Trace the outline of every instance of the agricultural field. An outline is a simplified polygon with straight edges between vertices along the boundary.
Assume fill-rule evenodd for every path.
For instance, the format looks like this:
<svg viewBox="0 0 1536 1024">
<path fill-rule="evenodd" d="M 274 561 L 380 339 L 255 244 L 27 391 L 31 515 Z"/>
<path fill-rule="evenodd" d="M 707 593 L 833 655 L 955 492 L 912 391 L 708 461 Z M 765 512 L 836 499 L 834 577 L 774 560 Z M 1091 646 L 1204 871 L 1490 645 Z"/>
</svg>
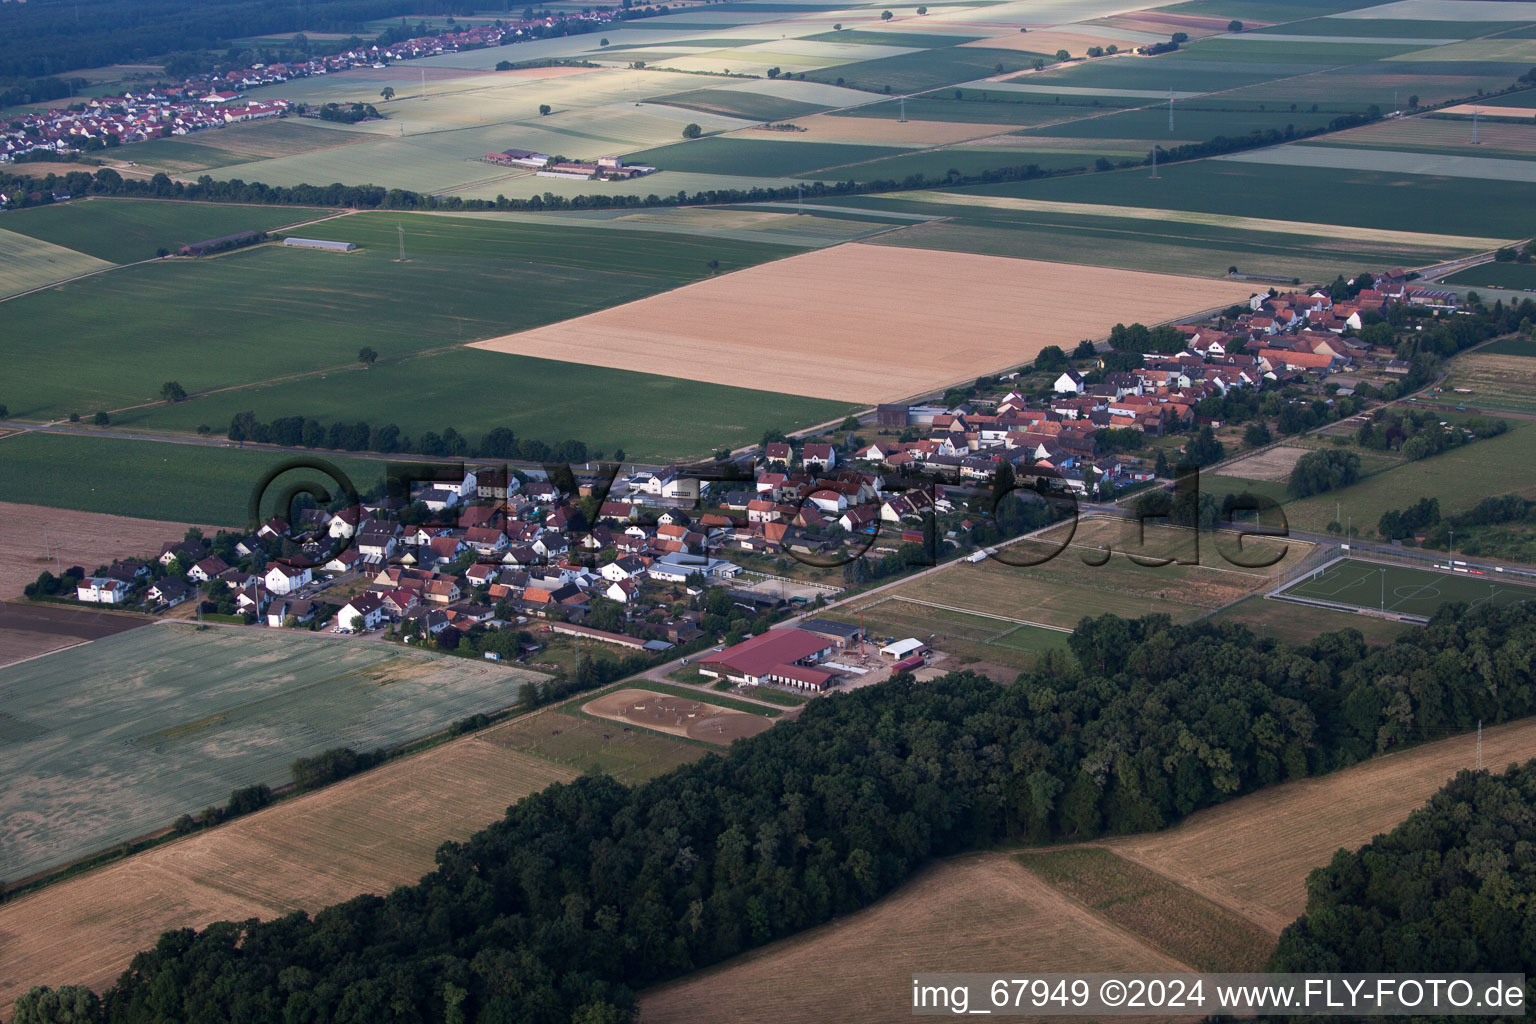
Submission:
<svg viewBox="0 0 1536 1024">
<path fill-rule="evenodd" d="M 1349 172 L 1373 170 L 1386 173 L 1473 179 L 1489 181 L 1536 183 L 1536 161 L 1504 158 L 1337 147 L 1290 145 L 1216 158 L 1216 160 L 1266 165 L 1275 164 L 1289 169 L 1298 167 L 1317 168 Z"/>
<path fill-rule="evenodd" d="M 1054 123 L 1083 114 L 1081 108 L 1068 108 L 1021 93 L 971 89 L 961 91 L 962 99 L 953 99 L 953 92 L 934 93 L 908 98 L 904 104 L 894 100 L 882 100 L 829 115 L 838 118 L 874 118 L 896 121 L 904 111 L 909 121 L 988 125 L 1000 126 L 998 130 Z"/>
<path fill-rule="evenodd" d="M 806 71 L 807 79 L 879 93 L 915 93 L 1026 69 L 1043 55 L 1018 50 L 963 47 L 947 47 Z"/>
<path fill-rule="evenodd" d="M 1008 853 L 985 853 L 938 862 L 875 905 L 812 930 L 641 994 L 641 1024 L 738 1021 L 760 1017 L 762 1006 L 773 1006 L 773 1019 L 782 1024 L 814 1024 L 833 1019 L 851 1024 L 883 1024 L 910 1012 L 910 974 L 940 968 L 951 971 L 1014 972 L 1022 961 L 1039 973 L 1079 971 L 1176 971 L 1186 966 L 1094 914 L 1025 869 Z M 796 999 L 784 1000 L 785 979 L 793 979 Z M 879 964 L 880 970 L 850 970 L 850 964 Z"/>
<path fill-rule="evenodd" d="M 754 121 L 782 121 L 820 112 L 825 106 L 744 91 L 710 88 L 659 96 L 646 102 L 654 104 L 662 104 L 699 112 Z"/>
<path fill-rule="evenodd" d="M 5 298 L 113 267 L 112 263 L 45 241 L 0 228 L 0 300 Z"/>
<path fill-rule="evenodd" d="M 365 344 L 386 359 L 535 327 L 650 295 L 712 274 L 711 260 L 724 272 L 801 251 L 794 247 L 671 234 L 620 232 L 504 220 L 380 214 L 346 216 L 307 230 L 312 235 L 357 243 L 361 251 L 343 254 L 288 249 L 272 244 L 201 259 L 172 260 L 128 268 L 8 301 L 4 312 L 17 337 L 52 337 L 50 346 L 7 350 L 11 416 L 39 417 L 114 412 L 156 400 L 170 368 L 189 394 L 352 365 Z M 80 370 L 64 378 L 55 371 L 62 361 Z M 407 260 L 399 261 L 399 228 L 403 228 Z M 60 334 L 50 326 L 69 321 L 74 330 Z M 59 213 L 59 208 L 40 208 L 21 213 Z"/>
<path fill-rule="evenodd" d="M 1489 122 L 1480 124 L 1477 145 L 1472 144 L 1471 124 L 1464 120 L 1421 116 L 1378 122 L 1307 142 L 1305 146 L 1340 146 L 1363 150 L 1409 151 L 1450 155 L 1529 159 L 1536 159 L 1536 123 L 1529 125 Z"/>
<path fill-rule="evenodd" d="M 77 645 L 146 625 L 151 621 L 148 617 L 125 612 L 86 610 L 58 605 L 0 601 L 0 667 L 32 659 L 56 650 Z"/>
<path fill-rule="evenodd" d="M 219 168 L 255 160 L 291 156 L 339 146 L 344 147 L 367 141 L 367 136 L 336 131 L 296 118 L 286 118 L 231 125 L 215 132 L 200 133 L 191 138 L 157 139 L 135 145 L 127 152 L 138 165 L 178 176 L 201 170 Z"/>
<path fill-rule="evenodd" d="M 1445 283 L 1463 286 L 1528 290 L 1536 290 L 1536 265 L 1530 264 L 1490 262 L 1459 272 L 1444 279 Z"/>
<path fill-rule="evenodd" d="M 1034 151 L 1023 149 L 992 149 L 979 146 L 957 146 L 948 148 L 874 158 L 825 169 L 825 176 L 834 180 L 899 181 L 917 173 L 929 179 L 942 179 L 952 171 L 965 175 L 975 175 L 987 171 L 1033 164 L 1046 169 L 1090 168 L 1099 153 L 1061 149 Z"/>
<path fill-rule="evenodd" d="M 1474 737 L 1460 735 L 1377 758 L 1334 774 L 1274 786 L 1202 811 L 1166 831 L 1101 840 L 1092 847 L 968 855 L 940 861 L 873 906 L 826 925 L 641 994 L 643 1024 L 742 1019 L 781 996 L 784 977 L 794 977 L 799 995 L 781 1018 L 794 1024 L 828 1020 L 887 1021 L 910 1007 L 909 974 L 936 969 L 985 973 L 1015 971 L 1022 957 L 1037 973 L 1115 971 L 1127 956 L 1137 973 L 1194 969 L 1193 961 L 1253 963 L 1306 906 L 1305 878 L 1341 848 L 1354 849 L 1396 826 L 1457 772 L 1475 766 Z M 1526 759 L 1536 741 L 1536 719 L 1484 729 L 1483 760 L 1496 766 Z M 848 971 L 849 962 L 882 964 L 881 971 Z"/>
<path fill-rule="evenodd" d="M 1305 881 L 1310 870 L 1327 865 L 1335 849 L 1354 849 L 1398 825 L 1459 771 L 1476 767 L 1476 738 L 1469 733 L 1381 756 L 1332 774 L 1274 786 L 1198 813 L 1167 831 L 1107 840 L 1102 844 L 1115 853 L 1244 916 L 1274 935 L 1302 913 L 1306 900 Z M 1496 768 L 1529 758 L 1536 747 L 1536 718 L 1483 729 L 1483 763 Z"/>
<path fill-rule="evenodd" d="M 1458 356 L 1450 365 L 1450 373 L 1444 385 L 1445 398 L 1493 414 L 1506 412 L 1536 414 L 1536 358 L 1536 343 L 1518 339 L 1506 339 Z M 1471 394 L 1459 393 L 1454 389 L 1469 389 Z"/>
<path fill-rule="evenodd" d="M 181 245 L 245 231 L 271 230 L 331 215 L 331 211 L 303 208 L 106 198 L 95 198 L 7 212 L 0 221 L 6 231 L 22 234 L 108 262 L 127 263 L 154 258 L 161 247 L 173 251 Z M 7 307 L 7 316 L 15 315 L 15 307 Z"/>
<path fill-rule="evenodd" d="M 0 1005 L 7 1005 L 30 984 L 87 983 L 99 989 L 112 982 L 138 950 L 149 948 L 163 931 L 249 917 L 271 918 L 300 909 L 313 912 L 365 892 L 385 894 L 433 869 L 435 851 L 445 841 L 461 841 L 503 815 L 507 807 L 529 793 L 577 776 L 576 769 L 496 743 L 499 729 L 520 725 L 526 718 L 395 761 L 323 789 L 56 884 L 0 907 L 0 930 L 8 939 L 0 948 Z"/>
<path fill-rule="evenodd" d="M 1447 254 L 1477 251 L 1489 240 L 1388 231 L 1366 232 L 1321 224 L 1084 204 L 1038 202 L 936 192 L 908 192 L 877 197 L 854 197 L 841 201 L 849 206 L 924 215 L 944 221 L 913 226 L 872 239 L 877 243 L 1222 278 L 1234 264 L 1244 271 L 1309 280 L 1329 280 L 1341 271 L 1358 272 L 1356 268 L 1387 265 L 1423 265 Z M 962 153 L 957 147 L 939 153 Z"/>
<path fill-rule="evenodd" d="M 170 825 L 174 818 L 226 800 L 232 790 L 257 783 L 279 786 L 289 781 L 292 760 L 343 745 L 366 751 L 427 735 L 471 714 L 502 709 L 517 702 L 519 684 L 539 678 L 535 673 L 426 654 L 381 643 L 365 643 L 324 636 L 166 623 L 109 637 L 0 671 L 8 706 L 0 762 L 9 781 L 0 803 L 5 812 L 0 877 L 21 878 Z"/>
<path fill-rule="evenodd" d="M 205 422 L 221 437 L 235 414 L 252 410 L 262 422 L 295 414 L 327 423 L 340 419 L 398 426 L 407 438 L 452 427 L 475 444 L 488 431 L 505 426 L 519 436 L 554 443 L 570 439 L 583 441 L 594 456 L 623 450 L 629 459 L 675 461 L 703 457 L 718 448 L 755 444 L 767 429 L 795 430 L 842 418 L 856 407 L 852 402 L 795 396 L 596 365 L 581 365 L 532 356 L 508 356 L 475 348 L 451 347 L 439 351 L 380 362 L 369 368 L 354 364 L 307 376 L 213 393 L 176 404 L 157 403 L 117 416 L 114 421 L 128 428 L 192 432 Z M 624 402 L 593 402 L 592 395 L 625 395 Z M 508 401 L 516 391 L 537 397 L 537 401 Z M 651 370 L 669 369 L 662 363 L 652 363 Z"/>
<path fill-rule="evenodd" d="M 240 529 L 254 529 L 248 510 L 253 488 L 271 469 L 304 457 L 255 448 L 158 442 L 87 433 L 75 434 L 31 432 L 0 438 L 0 455 L 7 469 L 0 477 L 0 502 L 31 504 L 44 499 L 53 507 L 119 516 L 212 524 Z M 327 453 L 320 457 L 348 476 L 360 493 L 383 481 L 387 456 L 375 459 L 339 457 Z"/>
<path fill-rule="evenodd" d="M 1024 362 L 1042 347 L 1104 335 L 1113 319 L 1134 318 L 1149 323 L 1247 298 L 1248 288 L 1232 283 L 851 243 L 811 253 L 550 327 L 478 343 L 474 347 L 510 354 L 556 356 L 571 362 L 651 370 L 666 353 L 688 350 L 690 358 L 671 369 L 686 379 L 750 386 L 762 378 L 741 372 L 753 364 L 765 338 L 760 325 L 775 323 L 773 385 L 782 392 L 853 402 L 886 401 L 931 390 Z M 1061 292 L 1113 291 L 1123 298 L 1112 314 L 1054 301 Z M 986 326 L 1005 322 L 1027 324 L 1022 336 L 1000 336 Z M 937 367 L 931 357 L 932 345 L 946 343 L 947 358 Z M 784 309 L 785 296 L 794 296 L 792 318 Z M 967 311 L 960 322 L 952 310 Z M 1010 287 L 1028 280 L 1030 288 Z"/>
<path fill-rule="evenodd" d="M 1353 227 L 1394 230 L 1403 228 L 1400 194 L 1410 184 L 1419 203 L 1412 225 L 1414 231 L 1497 239 L 1509 237 L 1513 221 L 1520 222 L 1531 205 L 1531 189 L 1523 182 L 1488 180 L 1469 191 L 1465 179 L 1364 170 L 1345 171 L 1220 160 L 1207 160 L 1167 165 L 1154 180 L 1143 169 L 1009 184 L 973 186 L 955 190 L 958 194 L 1010 197 L 1199 212 L 1239 217 L 1304 207 L 1307 220 Z M 1271 197 L 1273 201 L 1256 210 L 1253 199 L 1257 194 Z"/>
<path fill-rule="evenodd" d="M 1089 911 L 1122 928 L 1167 955 L 1201 972 L 1262 972 L 1275 944 L 1273 936 L 1233 911 L 1212 902 L 1142 866 L 1125 860 L 1104 847 L 1074 847 L 1065 849 L 1019 854 L 1018 859 L 1024 868 L 1085 906 Z"/>
<path fill-rule="evenodd" d="M 78 512 L 66 512 L 37 505 L 0 501 L 0 602 L 22 595 L 23 586 L 34 581 L 43 570 L 57 571 L 78 564 L 89 571 L 120 558 L 157 556 L 163 543 L 182 539 L 191 524 Z M 209 537 L 217 528 L 199 524 Z M 8 450 L 0 446 L 0 458 Z"/>
<path fill-rule="evenodd" d="M 732 137 L 715 137 L 673 144 L 659 149 L 642 151 L 625 158 L 628 162 L 694 172 L 730 174 L 749 173 L 780 177 L 818 177 L 815 172 L 845 164 L 897 155 L 905 150 L 887 146 L 834 144 L 821 142 L 773 141 Z"/>
<path fill-rule="evenodd" d="M 1492 571 L 1477 575 L 1373 561 L 1368 558 L 1343 558 L 1311 572 L 1273 593 L 1276 598 L 1377 610 L 1384 613 L 1430 618 L 1444 604 L 1458 602 L 1474 607 L 1485 605 L 1508 607 L 1536 599 L 1536 586 Z"/>
</svg>

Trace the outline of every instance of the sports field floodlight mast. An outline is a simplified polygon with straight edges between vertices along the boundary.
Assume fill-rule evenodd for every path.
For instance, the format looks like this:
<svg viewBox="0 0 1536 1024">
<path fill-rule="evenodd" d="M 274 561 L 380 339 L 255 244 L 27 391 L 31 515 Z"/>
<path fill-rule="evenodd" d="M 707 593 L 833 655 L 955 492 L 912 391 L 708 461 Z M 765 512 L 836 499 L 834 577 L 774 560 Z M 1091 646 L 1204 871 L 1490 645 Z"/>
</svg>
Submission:
<svg viewBox="0 0 1536 1024">
<path fill-rule="evenodd" d="M 397 229 L 399 241 L 399 261 L 404 263 L 405 259 L 404 239 L 405 235 L 403 225 L 397 225 Z"/>
</svg>

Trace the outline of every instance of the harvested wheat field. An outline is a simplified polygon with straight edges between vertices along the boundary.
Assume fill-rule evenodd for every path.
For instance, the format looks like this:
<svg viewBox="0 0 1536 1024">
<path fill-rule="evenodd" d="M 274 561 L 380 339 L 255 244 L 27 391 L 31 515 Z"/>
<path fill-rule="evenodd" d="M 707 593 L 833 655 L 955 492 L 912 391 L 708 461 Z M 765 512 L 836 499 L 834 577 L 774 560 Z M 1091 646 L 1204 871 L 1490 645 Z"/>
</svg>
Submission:
<svg viewBox="0 0 1536 1024">
<path fill-rule="evenodd" d="M 164 542 L 182 540 L 189 524 L 0 502 L 0 599 L 21 595 L 24 585 L 35 581 L 41 572 L 80 565 L 89 571 L 120 558 L 157 556 Z M 201 526 L 207 536 L 212 537 L 219 527 Z"/>
<path fill-rule="evenodd" d="M 627 688 L 606 694 L 584 704 L 581 709 L 585 713 L 610 720 L 632 724 L 670 734 L 727 746 L 736 739 L 761 733 L 773 725 L 772 719 L 681 697 L 637 689 Z"/>
<path fill-rule="evenodd" d="M 54 604 L 35 604 L 23 601 L 0 602 L 0 667 L 142 626 L 154 621 L 148 617 L 132 613 L 103 609 L 99 606 L 70 607 Z"/>
<path fill-rule="evenodd" d="M 1156 323 L 1248 298 L 1252 288 L 1242 283 L 969 254 L 862 244 L 846 244 L 785 259 L 539 329 L 474 343 L 486 350 L 671 375 L 688 379 L 852 402 L 889 402 L 1027 363 L 1047 344 L 1070 348 L 1085 338 L 1104 338 L 1115 321 Z"/>
<path fill-rule="evenodd" d="M 642 995 L 641 1024 L 705 1023 L 760 1019 L 763 1006 L 772 1006 L 776 1024 L 888 1022 L 910 1015 L 911 975 L 916 972 L 999 972 L 1180 971 L 1190 969 L 1088 911 L 1028 871 L 1008 854 L 990 853 L 942 861 L 870 908 Z M 786 984 L 794 986 L 795 999 L 785 1000 Z"/>
<path fill-rule="evenodd" d="M 802 128 L 805 132 L 791 132 L 754 128 L 734 133 L 733 137 L 769 139 L 782 142 L 830 142 L 908 145 L 915 147 L 936 146 L 1013 131 L 1018 126 L 914 120 L 904 122 L 887 118 L 818 114 L 792 119 L 792 123 Z"/>
<path fill-rule="evenodd" d="M 355 778 L 47 888 L 0 907 L 0 1007 L 34 984 L 87 983 L 98 990 L 116 978 L 137 950 L 151 947 L 163 930 L 202 926 L 217 920 L 276 917 L 296 909 L 315 910 L 365 892 L 382 893 L 431 871 L 435 851 L 445 840 L 461 840 L 501 817 L 512 802 L 551 783 L 574 778 L 577 772 L 473 736 L 391 763 Z"/>
<path fill-rule="evenodd" d="M 1355 849 L 1399 824 L 1458 771 L 1475 767 L 1475 736 L 1467 734 L 1378 758 L 1331 775 L 1277 786 L 1198 813 L 1170 831 L 1107 841 L 1109 849 L 1241 914 L 1264 929 L 1276 934 L 1300 915 L 1306 903 L 1305 880 L 1310 870 L 1327 865 L 1337 848 Z M 1483 764 L 1495 769 L 1536 756 L 1536 718 L 1483 730 Z"/>
<path fill-rule="evenodd" d="M 1513 107 L 1470 104 L 1463 104 L 1442 108 L 1436 113 L 1464 115 L 1471 116 L 1477 113 L 1484 117 L 1498 117 L 1519 118 L 1525 120 L 1536 118 L 1536 111 L 1529 107 Z"/>
</svg>

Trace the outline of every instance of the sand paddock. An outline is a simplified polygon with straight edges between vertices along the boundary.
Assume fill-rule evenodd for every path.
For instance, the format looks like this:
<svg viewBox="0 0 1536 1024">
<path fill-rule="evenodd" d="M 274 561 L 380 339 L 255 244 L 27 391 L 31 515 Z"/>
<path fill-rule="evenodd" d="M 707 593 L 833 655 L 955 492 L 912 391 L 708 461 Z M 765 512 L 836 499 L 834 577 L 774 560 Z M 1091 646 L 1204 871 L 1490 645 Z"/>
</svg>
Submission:
<svg viewBox="0 0 1536 1024">
<path fill-rule="evenodd" d="M 1248 298 L 1252 288 L 1241 283 L 960 253 L 849 243 L 796 256 L 542 328 L 475 343 L 481 349 L 675 376 L 685 379 L 860 403 L 895 401 L 1029 362 L 1047 344 L 1070 348 L 1085 338 L 1103 338 L 1116 321 L 1154 324 Z"/>
<path fill-rule="evenodd" d="M 1275 482 L 1288 479 L 1297 462 L 1310 450 L 1299 446 L 1279 445 L 1238 460 L 1222 468 L 1221 475 L 1244 479 Z"/>
<path fill-rule="evenodd" d="M 627 688 L 603 695 L 582 706 L 584 713 L 615 721 L 629 723 L 670 734 L 727 746 L 736 739 L 761 733 L 773 725 L 772 719 L 681 697 L 637 689 Z"/>
</svg>

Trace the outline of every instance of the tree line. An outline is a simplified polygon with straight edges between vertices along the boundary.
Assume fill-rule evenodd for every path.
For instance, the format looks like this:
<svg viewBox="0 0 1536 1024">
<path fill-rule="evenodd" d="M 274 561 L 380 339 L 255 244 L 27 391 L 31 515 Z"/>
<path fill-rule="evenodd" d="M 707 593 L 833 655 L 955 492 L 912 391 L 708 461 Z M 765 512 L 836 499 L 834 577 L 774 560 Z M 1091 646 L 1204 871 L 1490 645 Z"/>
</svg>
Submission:
<svg viewBox="0 0 1536 1024">
<path fill-rule="evenodd" d="M 396 424 L 372 425 L 365 421 L 349 423 L 339 421 L 326 425 L 315 419 L 301 416 L 281 417 L 268 422 L 258 421 L 251 410 L 235 414 L 226 433 L 227 439 L 240 443 L 245 442 L 346 451 L 401 452 L 440 457 L 474 457 L 526 461 L 585 462 L 590 457 L 586 444 L 575 439 L 553 443 L 519 437 L 508 427 L 493 428 L 475 444 L 451 426 L 440 433 L 428 431 L 414 438 L 404 434 Z"/>
<path fill-rule="evenodd" d="M 1536 712 L 1536 694 L 1527 652 L 1536 636 L 1536 610 L 1450 607 L 1388 648 L 1369 648 L 1356 630 L 1333 633 L 1293 648 L 1231 624 L 1173 625 L 1167 616 L 1085 619 L 1071 639 L 1072 657 L 1054 653 L 1006 687 L 963 671 L 919 686 L 908 676 L 806 705 L 798 719 L 631 789 L 603 775 L 555 785 L 512 806 L 503 819 L 464 842 L 443 845 L 434 872 L 386 895 L 365 895 L 318 913 L 168 932 L 78 1019 L 117 1022 L 249 1019 L 347 1023 L 387 1019 L 590 1024 L 631 1019 L 637 990 L 866 906 L 931 859 L 1010 839 L 1085 838 L 1164 827 L 1190 812 L 1279 781 L 1327 772 L 1405 745 Z"/>
</svg>

